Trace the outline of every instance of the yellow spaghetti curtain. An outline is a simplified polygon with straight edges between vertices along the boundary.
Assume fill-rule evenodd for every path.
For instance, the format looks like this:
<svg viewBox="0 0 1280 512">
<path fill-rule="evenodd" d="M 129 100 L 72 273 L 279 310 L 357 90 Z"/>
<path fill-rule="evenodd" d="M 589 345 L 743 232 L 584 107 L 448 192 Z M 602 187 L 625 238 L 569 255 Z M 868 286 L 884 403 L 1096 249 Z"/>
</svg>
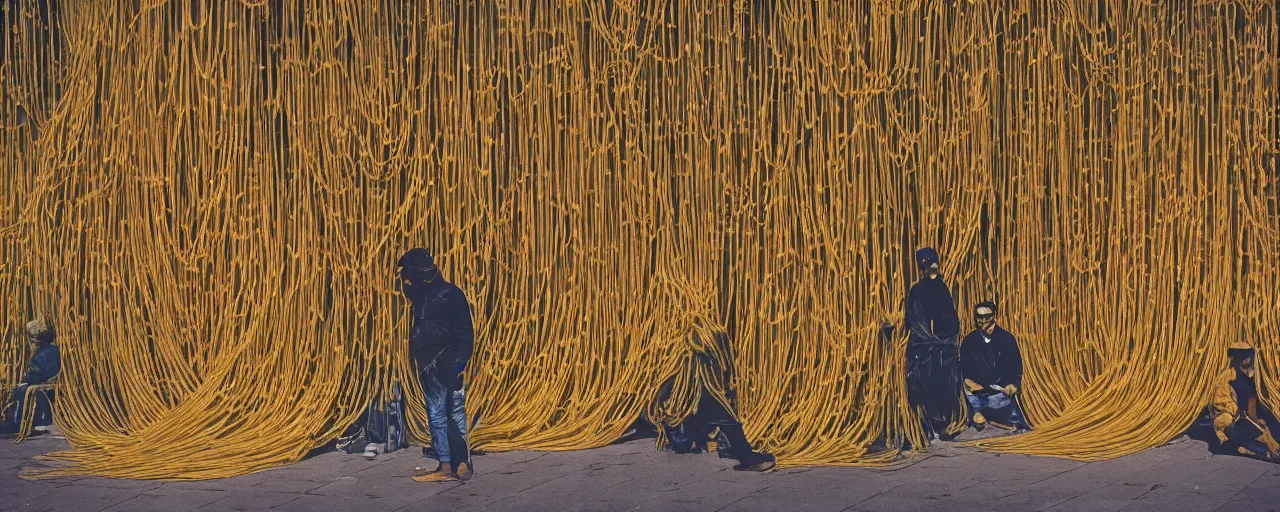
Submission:
<svg viewBox="0 0 1280 512">
<path fill-rule="evenodd" d="M 0 75 L 3 178 L 0 182 L 0 386 L 15 384 L 27 356 L 20 325 L 39 312 L 56 324 L 64 359 L 56 411 L 72 447 L 26 477 L 77 475 L 204 480 L 289 464 L 332 438 L 397 381 L 409 391 L 413 439 L 426 441 L 421 395 L 407 357 L 405 303 L 395 287 L 395 259 L 409 247 L 426 246 L 473 302 L 478 348 L 468 372 L 474 446 L 490 450 L 590 448 L 612 442 L 652 403 L 663 379 L 689 371 L 689 334 L 699 324 L 733 332 L 740 416 L 749 438 L 787 465 L 884 463 L 896 454 L 868 452 L 877 438 L 923 440 L 904 403 L 904 334 L 881 340 L 880 322 L 900 322 L 918 246 L 936 246 L 963 320 L 978 300 L 993 298 L 1027 358 L 1023 402 L 1036 432 L 983 443 L 988 449 L 1091 460 L 1122 455 L 1166 442 L 1193 421 L 1232 338 L 1244 336 L 1259 345 L 1264 398 L 1277 397 L 1280 323 L 1280 187 L 1276 170 L 1279 43 L 1276 2 L 964 1 L 751 2 L 603 1 L 281 1 L 115 2 L 24 0 L 6 3 Z"/>
</svg>

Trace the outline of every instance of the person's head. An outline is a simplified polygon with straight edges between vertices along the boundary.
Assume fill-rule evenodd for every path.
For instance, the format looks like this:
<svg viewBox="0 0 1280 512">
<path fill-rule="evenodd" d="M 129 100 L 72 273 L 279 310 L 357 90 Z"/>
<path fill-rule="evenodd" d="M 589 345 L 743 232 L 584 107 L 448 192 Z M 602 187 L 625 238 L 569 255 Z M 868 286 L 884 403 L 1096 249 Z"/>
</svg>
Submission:
<svg viewBox="0 0 1280 512">
<path fill-rule="evenodd" d="M 996 326 L 996 321 L 997 305 L 993 302 L 988 300 L 979 303 L 975 308 L 974 313 L 975 324 L 977 328 L 989 334 L 993 333 Z"/>
<path fill-rule="evenodd" d="M 55 336 L 52 328 L 46 320 L 42 316 L 30 321 L 26 324 L 26 334 L 29 342 L 33 347 L 37 347 L 54 342 Z"/>
<path fill-rule="evenodd" d="M 402 255 L 398 262 L 399 271 L 402 287 L 402 291 L 409 300 L 417 300 L 425 291 L 426 286 L 439 279 L 440 273 L 430 252 L 423 248 L 415 248 Z"/>
<path fill-rule="evenodd" d="M 1239 370 L 1251 378 L 1254 377 L 1255 367 L 1255 349 L 1247 343 L 1242 341 L 1236 341 L 1231 344 L 1228 349 L 1228 354 L 1231 360 L 1231 366 Z"/>
<path fill-rule="evenodd" d="M 933 279 L 937 279 L 940 274 L 940 266 L 938 253 L 932 248 L 927 247 L 918 250 L 916 253 L 916 259 L 919 269 L 923 276 Z"/>
</svg>

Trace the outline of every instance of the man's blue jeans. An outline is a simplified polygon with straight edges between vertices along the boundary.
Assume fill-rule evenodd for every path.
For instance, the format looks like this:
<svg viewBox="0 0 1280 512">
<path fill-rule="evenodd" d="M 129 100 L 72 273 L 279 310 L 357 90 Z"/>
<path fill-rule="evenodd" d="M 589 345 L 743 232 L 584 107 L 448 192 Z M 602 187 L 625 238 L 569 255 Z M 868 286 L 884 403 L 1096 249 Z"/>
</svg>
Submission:
<svg viewBox="0 0 1280 512">
<path fill-rule="evenodd" d="M 972 423 L 973 413 L 982 413 L 988 420 L 1003 424 L 1011 425 L 1017 428 L 1029 428 L 1023 417 L 1020 408 L 1014 399 L 1004 393 L 982 394 L 982 395 L 966 393 L 965 395 L 970 407 L 970 418 Z"/>
<path fill-rule="evenodd" d="M 456 458 L 459 463 L 469 461 L 469 448 L 466 440 L 467 428 L 465 406 L 465 391 L 461 389 L 454 391 L 449 390 L 433 372 L 422 374 L 421 378 L 423 386 L 431 438 L 431 449 L 435 451 L 440 464 L 451 464 Z"/>
</svg>

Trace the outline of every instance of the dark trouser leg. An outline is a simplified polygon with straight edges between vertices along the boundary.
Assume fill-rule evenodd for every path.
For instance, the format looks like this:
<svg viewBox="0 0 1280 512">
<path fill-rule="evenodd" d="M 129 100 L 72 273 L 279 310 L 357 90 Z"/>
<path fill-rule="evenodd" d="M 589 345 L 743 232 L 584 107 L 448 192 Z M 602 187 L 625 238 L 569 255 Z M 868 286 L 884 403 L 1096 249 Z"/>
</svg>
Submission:
<svg viewBox="0 0 1280 512">
<path fill-rule="evenodd" d="M 696 410 L 675 428 L 664 426 L 672 450 L 678 454 L 702 453 L 707 446 L 708 436 L 715 427 L 709 424 L 709 419 L 717 418 L 719 413 L 709 404 L 717 402 L 703 389 Z"/>
<path fill-rule="evenodd" d="M 35 427 L 42 427 L 51 425 L 53 423 L 52 416 L 52 405 L 55 398 L 55 392 L 51 390 L 45 392 L 37 393 L 35 399 L 36 400 L 35 415 L 33 425 Z"/>
<path fill-rule="evenodd" d="M 1228 440 L 1224 447 L 1228 453 L 1239 454 L 1238 449 L 1243 448 L 1252 452 L 1255 456 L 1264 457 L 1268 454 L 1267 446 L 1259 438 L 1263 433 L 1248 418 L 1242 417 L 1226 429 Z"/>
<path fill-rule="evenodd" d="M 1257 408 L 1258 417 L 1268 429 L 1273 437 L 1280 436 L 1280 420 L 1267 408 L 1260 403 Z"/>
<path fill-rule="evenodd" d="M 704 390 L 703 395 L 698 402 L 698 418 L 713 429 L 717 428 L 724 433 L 724 439 L 728 440 L 728 448 L 735 459 L 741 461 L 743 457 L 749 457 L 751 452 L 751 445 L 746 438 L 746 434 L 742 433 L 742 424 L 733 417 L 716 398 Z M 703 433 L 704 439 L 708 433 Z"/>
<path fill-rule="evenodd" d="M 3 423 L 0 423 L 0 434 L 12 434 L 18 432 L 21 425 L 21 416 L 27 385 L 18 385 L 13 389 L 10 397 L 11 403 L 10 407 L 6 410 Z"/>
<path fill-rule="evenodd" d="M 742 462 L 749 462 L 755 452 L 746 437 L 741 424 L 737 422 L 718 425 L 720 430 L 729 444 L 730 452 L 734 458 Z"/>
<path fill-rule="evenodd" d="M 985 418 L 986 414 L 982 411 L 983 405 L 983 401 L 979 395 L 971 394 L 966 394 L 965 398 L 969 405 L 970 413 L 969 417 L 970 421 L 970 425 L 977 425 L 974 421 L 974 416 L 979 413 L 982 413 Z"/>
<path fill-rule="evenodd" d="M 450 394 L 435 372 L 423 372 L 420 377 L 423 387 L 430 432 L 431 432 L 431 447 L 436 453 L 437 459 L 442 464 L 451 464 L 451 451 L 449 447 L 448 406 L 448 398 Z M 428 451 L 424 449 L 424 457 Z"/>
<path fill-rule="evenodd" d="M 1014 400 L 1010 407 L 1009 418 L 1012 425 L 1016 428 L 1029 430 L 1030 428 L 1022 412 L 1020 404 L 1017 400 Z"/>
<path fill-rule="evenodd" d="M 1015 428 L 1028 428 L 1017 402 L 1014 398 L 1002 393 L 993 393 L 981 395 L 968 395 L 967 398 L 974 412 L 981 412 L 988 421 Z"/>
<path fill-rule="evenodd" d="M 734 458 L 744 465 L 753 465 L 765 460 L 769 460 L 773 458 L 767 454 L 756 452 L 745 436 L 741 423 L 732 416 L 726 408 L 709 393 L 704 391 L 700 400 L 697 416 L 709 426 L 718 428 L 724 435 L 729 445 L 730 452 Z"/>
<path fill-rule="evenodd" d="M 448 403 L 449 454 L 453 457 L 453 467 L 457 468 L 460 463 L 466 462 L 469 466 L 471 462 L 471 447 L 467 443 L 467 425 L 466 390 L 462 390 L 462 380 L 461 375 L 451 375 L 451 379 L 447 379 L 444 384 L 449 388 L 449 393 L 444 395 Z"/>
<path fill-rule="evenodd" d="M 684 429 L 684 423 L 676 427 L 663 426 L 669 444 L 673 451 L 678 454 L 686 454 L 694 452 L 694 444 L 693 440 L 689 438 Z"/>
<path fill-rule="evenodd" d="M 447 422 L 449 451 L 456 469 L 458 464 L 465 463 L 470 464 L 470 452 L 468 443 L 465 436 L 466 428 L 465 421 L 465 409 L 461 402 L 463 394 L 453 389 L 448 395 L 450 413 Z"/>
</svg>

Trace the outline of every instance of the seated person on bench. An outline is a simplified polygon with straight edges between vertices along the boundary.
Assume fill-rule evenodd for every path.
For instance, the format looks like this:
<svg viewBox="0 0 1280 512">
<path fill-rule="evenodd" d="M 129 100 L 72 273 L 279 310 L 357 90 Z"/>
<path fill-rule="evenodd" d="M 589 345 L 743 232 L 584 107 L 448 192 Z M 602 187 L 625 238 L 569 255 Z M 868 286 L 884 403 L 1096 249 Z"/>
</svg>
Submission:
<svg viewBox="0 0 1280 512">
<path fill-rule="evenodd" d="M 58 346 L 54 343 L 55 339 L 54 332 L 43 318 L 38 318 L 26 324 L 26 333 L 34 352 L 27 371 L 12 391 L 8 407 L 4 410 L 4 421 L 0 425 L 0 435 L 12 435 L 18 433 L 22 425 L 22 416 L 28 388 L 32 386 L 47 383 L 58 375 L 60 368 L 60 359 Z M 32 425 L 36 427 L 42 427 L 52 424 L 52 410 L 49 398 L 38 392 L 31 397 L 37 401 Z"/>
</svg>

